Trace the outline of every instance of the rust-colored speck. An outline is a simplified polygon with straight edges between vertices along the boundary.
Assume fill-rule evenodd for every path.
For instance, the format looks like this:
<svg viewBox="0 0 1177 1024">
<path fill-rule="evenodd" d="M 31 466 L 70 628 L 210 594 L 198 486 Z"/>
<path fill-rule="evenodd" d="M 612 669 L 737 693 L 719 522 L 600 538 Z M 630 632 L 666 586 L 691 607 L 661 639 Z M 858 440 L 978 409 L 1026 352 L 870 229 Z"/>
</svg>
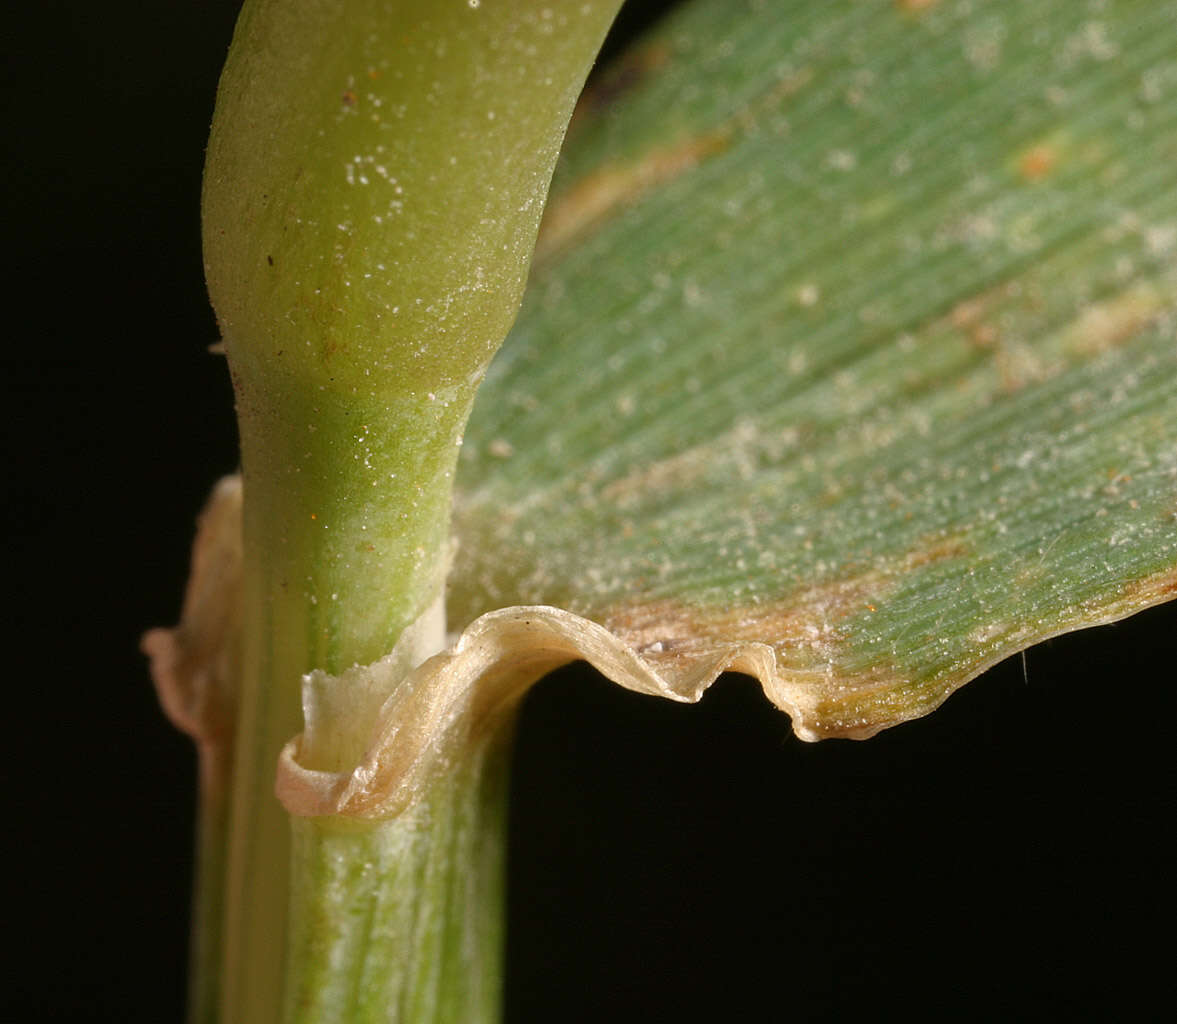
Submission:
<svg viewBox="0 0 1177 1024">
<path fill-rule="evenodd" d="M 357 95 L 351 88 L 344 90 L 341 99 L 345 107 L 354 108 L 358 101 Z"/>
<path fill-rule="evenodd" d="M 1018 172 L 1024 180 L 1030 182 L 1037 182 L 1043 180 L 1051 174 L 1057 165 L 1058 161 L 1058 152 L 1051 146 L 1044 144 L 1033 147 L 1022 155 L 1018 162 Z"/>
</svg>

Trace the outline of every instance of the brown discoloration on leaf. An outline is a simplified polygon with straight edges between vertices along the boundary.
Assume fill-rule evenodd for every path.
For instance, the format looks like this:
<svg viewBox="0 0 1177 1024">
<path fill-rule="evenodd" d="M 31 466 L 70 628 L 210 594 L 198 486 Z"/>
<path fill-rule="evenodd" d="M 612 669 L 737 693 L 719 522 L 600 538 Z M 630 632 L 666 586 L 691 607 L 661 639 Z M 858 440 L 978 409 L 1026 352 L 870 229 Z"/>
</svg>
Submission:
<svg viewBox="0 0 1177 1024">
<path fill-rule="evenodd" d="M 997 286 L 958 302 L 948 314 L 947 321 L 951 328 L 965 336 L 972 346 L 992 352 L 994 365 L 998 373 L 1002 393 L 1011 394 L 1021 389 L 1040 368 L 1025 349 L 1014 351 L 1007 345 L 995 323 L 998 313 L 1017 292 L 1014 282 L 1005 282 Z"/>
<path fill-rule="evenodd" d="M 629 162 L 618 162 L 598 167 L 566 192 L 554 197 L 541 224 L 535 258 L 540 261 L 656 187 L 674 179 L 706 160 L 728 149 L 739 132 L 753 131 L 761 115 L 775 112 L 814 78 L 812 68 L 804 67 L 786 75 L 754 101 L 719 126 L 675 142 L 658 145 Z M 570 131 L 576 126 L 578 113 L 583 119 L 615 101 L 619 96 L 638 87 L 646 75 L 663 67 L 670 59 L 670 49 L 659 42 L 636 52 L 634 59 L 623 64 L 586 95 L 576 109 Z"/>
<path fill-rule="evenodd" d="M 1019 390 L 1025 383 L 1026 367 L 1022 365 L 1023 360 L 1009 350 L 995 322 L 999 313 L 1019 292 L 1018 282 L 1006 281 L 958 302 L 948 314 L 947 321 L 951 328 L 963 334 L 974 347 L 993 352 L 994 363 L 1000 376 L 1002 391 L 1007 394 Z"/>
<path fill-rule="evenodd" d="M 1011 345 L 1002 335 L 998 325 L 1000 315 L 1020 295 L 1016 281 L 1009 281 L 956 303 L 943 323 L 967 338 L 970 343 L 980 349 L 991 351 L 1003 394 L 1011 394 L 1031 384 L 1044 382 L 1074 364 L 1086 361 L 1131 341 L 1163 316 L 1177 308 L 1172 291 L 1165 283 L 1145 281 L 1078 309 L 1072 322 L 1028 339 L 1025 344 Z"/>
<path fill-rule="evenodd" d="M 846 637 L 837 624 L 852 614 L 865 609 L 869 597 L 878 598 L 864 577 L 794 592 L 788 599 L 765 605 L 692 608 L 667 600 L 626 608 L 606 617 L 604 624 L 638 652 L 660 667 L 713 651 L 718 645 L 764 643 L 798 667 L 810 668 L 829 659 Z"/>
<path fill-rule="evenodd" d="M 1166 296 L 1161 289 L 1149 282 L 1143 282 L 1101 302 L 1084 307 L 1064 337 L 1064 350 L 1080 358 L 1090 358 L 1126 343 L 1155 321 L 1157 317 L 1177 306 L 1177 299 L 1172 295 Z"/>
<path fill-rule="evenodd" d="M 634 691 L 684 702 L 697 701 L 724 670 L 755 676 L 772 702 L 791 715 L 796 733 L 807 741 L 834 737 L 864 739 L 883 729 L 930 713 L 958 687 L 1028 643 L 1079 626 L 1109 621 L 1135 609 L 1102 605 L 1075 609 L 1074 620 L 1046 630 L 1029 622 L 1000 624 L 1000 633 L 977 638 L 975 648 L 932 676 L 905 669 L 889 657 L 876 654 L 869 663 L 847 659 L 807 668 L 792 664 L 758 634 L 805 625 L 803 606 L 777 613 L 761 609 L 692 611 L 665 600 L 615 615 L 612 631 L 578 615 L 549 606 L 516 606 L 491 612 L 470 623 L 450 649 L 427 660 L 406 677 L 397 667 L 397 652 L 371 666 L 355 666 L 338 678 L 314 672 L 312 697 L 350 706 L 356 693 L 389 694 L 376 713 L 360 716 L 353 751 L 324 765 L 315 762 L 315 716 L 308 716 L 308 730 L 287 744 L 280 759 L 276 792 L 290 813 L 303 816 L 339 815 L 359 819 L 385 819 L 401 813 L 435 784 L 440 772 L 452 769 L 455 754 L 485 740 L 535 681 L 557 666 L 580 657 L 615 682 Z M 793 595 L 798 602 L 817 594 L 847 619 L 853 616 L 869 573 Z M 922 564 L 967 553 L 952 537 L 940 537 L 896 560 L 895 567 Z M 1140 583 L 1148 592 L 1126 595 L 1130 601 L 1145 596 L 1153 603 L 1177 593 L 1177 572 L 1170 570 Z M 635 648 L 631 646 L 656 619 L 663 638 Z M 681 645 L 669 634 L 681 629 Z M 354 752 L 363 752 L 353 768 Z"/>
<path fill-rule="evenodd" d="M 992 348 L 998 339 L 997 328 L 987 319 L 994 307 L 1007 299 L 1012 289 L 1006 284 L 959 302 L 949 314 L 949 321 L 953 327 L 965 334 L 973 344 L 981 348 Z"/>
<path fill-rule="evenodd" d="M 909 551 L 886 569 L 904 572 L 949 560 L 965 557 L 971 550 L 968 542 L 964 536 L 951 534 L 926 538 L 924 542 Z"/>
<path fill-rule="evenodd" d="M 814 735 L 865 737 L 889 725 L 923 713 L 895 704 L 894 694 L 911 682 L 889 658 L 863 665 L 853 650 L 854 630 L 881 606 L 903 577 L 913 571 L 948 560 L 965 558 L 970 549 L 961 537 L 933 537 L 900 556 L 842 578 L 797 588 L 777 601 L 740 605 L 689 607 L 673 600 L 650 601 L 616 609 L 604 616 L 603 624 L 669 680 L 691 674 L 698 664 L 724 651 L 763 645 L 773 651 L 774 670 L 787 680 L 791 689 L 803 691 L 805 700 L 790 699 L 805 715 L 804 730 Z"/>
<path fill-rule="evenodd" d="M 941 0 L 895 0 L 896 7 L 900 10 L 907 13 L 918 13 L 930 9 L 938 4 Z"/>
<path fill-rule="evenodd" d="M 624 506 L 653 494 L 685 489 L 699 480 L 724 446 L 722 438 L 717 438 L 713 443 L 697 446 L 660 460 L 653 461 L 605 485 L 601 491 L 601 499 Z"/>
<path fill-rule="evenodd" d="M 1001 384 L 1001 392 L 1006 395 L 1014 394 L 1030 384 L 1046 380 L 1051 374 L 1034 356 L 1032 350 L 1024 346 L 1012 350 L 999 342 L 996 347 L 994 360 Z"/>
<path fill-rule="evenodd" d="M 770 456 L 777 442 L 765 437 L 752 421 L 743 420 L 712 440 L 639 467 L 622 477 L 612 480 L 601 489 L 600 498 L 624 508 L 651 496 L 686 489 L 698 484 L 706 472 L 720 477 L 724 470 L 736 471 L 734 467 L 751 465 L 765 454 Z M 798 438 L 804 431 L 798 428 Z"/>
<path fill-rule="evenodd" d="M 545 213 L 536 250 L 536 260 L 543 259 L 615 212 L 637 200 L 654 187 L 665 183 L 692 169 L 704 160 L 726 149 L 730 141 L 730 132 L 725 129 L 683 140 L 679 143 L 650 151 L 632 163 L 608 165 L 597 169 L 560 197 Z"/>
<path fill-rule="evenodd" d="M 875 580 L 865 576 L 798 591 L 786 602 L 750 607 L 690 609 L 668 601 L 630 608 L 608 618 L 605 624 L 674 687 L 699 672 L 699 666 L 723 658 L 728 669 L 756 675 L 773 701 L 799 718 L 793 722 L 799 734 L 810 740 L 829 737 L 864 738 L 911 715 L 882 710 L 864 713 L 862 709 L 883 703 L 887 695 L 909 682 L 889 658 L 853 667 L 844 660 L 850 638 L 846 622 L 871 608 L 871 599 L 880 600 Z"/>
<path fill-rule="evenodd" d="M 1083 608 L 1081 621 L 1077 622 L 1075 628 L 1095 623 L 1114 621 L 1136 612 L 1177 598 L 1177 568 L 1172 568 L 1123 585 L 1115 600 L 1098 608 Z M 1175 533 L 1177 533 L 1177 509 L 1170 516 Z"/>
</svg>

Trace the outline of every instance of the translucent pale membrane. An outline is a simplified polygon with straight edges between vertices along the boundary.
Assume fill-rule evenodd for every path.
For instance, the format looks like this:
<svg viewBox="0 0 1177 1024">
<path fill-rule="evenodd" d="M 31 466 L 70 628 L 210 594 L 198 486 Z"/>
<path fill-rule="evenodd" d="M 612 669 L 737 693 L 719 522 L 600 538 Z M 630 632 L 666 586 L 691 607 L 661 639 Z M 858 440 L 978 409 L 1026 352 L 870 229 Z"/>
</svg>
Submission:
<svg viewBox="0 0 1177 1024">
<path fill-rule="evenodd" d="M 276 792 L 289 813 L 309 817 L 334 815 L 357 820 L 384 820 L 406 811 L 504 719 L 532 684 L 559 666 L 582 658 L 613 682 L 636 692 L 688 703 L 697 701 L 721 673 L 734 670 L 756 677 L 770 701 L 790 716 L 795 734 L 807 741 L 834 735 L 862 739 L 899 722 L 925 714 L 956 688 L 1039 636 L 1020 636 L 1015 645 L 969 665 L 937 691 L 932 704 L 904 693 L 903 678 L 871 679 L 868 686 L 895 691 L 884 718 L 854 720 L 831 717 L 846 680 L 832 673 L 784 667 L 770 642 L 718 639 L 677 652 L 657 644 L 638 646 L 585 617 L 553 606 L 508 606 L 477 617 L 458 635 L 444 638 L 444 611 L 439 600 L 403 634 L 392 652 L 370 665 L 353 667 L 336 676 L 314 670 L 301 680 L 305 730 L 286 744 L 277 769 Z M 219 482 L 201 518 L 182 621 L 174 630 L 154 630 L 144 639 L 162 704 L 173 721 L 213 754 L 231 740 L 232 676 L 238 643 L 240 570 L 241 486 L 235 477 Z M 1122 617 L 1124 610 L 1111 608 L 1103 619 L 1084 619 L 1082 626 Z M 1169 593 L 1161 587 L 1150 604 Z"/>
</svg>

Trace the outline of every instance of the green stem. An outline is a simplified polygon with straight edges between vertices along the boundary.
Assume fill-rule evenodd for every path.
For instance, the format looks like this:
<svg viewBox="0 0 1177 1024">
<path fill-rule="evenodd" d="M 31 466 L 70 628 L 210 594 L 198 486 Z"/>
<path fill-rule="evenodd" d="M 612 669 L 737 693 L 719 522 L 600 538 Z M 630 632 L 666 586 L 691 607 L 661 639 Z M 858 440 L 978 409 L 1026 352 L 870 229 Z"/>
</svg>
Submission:
<svg viewBox="0 0 1177 1024">
<path fill-rule="evenodd" d="M 295 876 L 290 875 L 290 822 L 272 793 L 279 752 L 301 730 L 300 677 L 317 668 L 332 674 L 379 659 L 441 595 L 445 577 L 452 478 L 462 432 L 478 383 L 517 313 L 556 155 L 574 102 L 620 0 L 587 0 L 567 5 L 420 0 L 246 0 L 219 89 L 206 167 L 203 211 L 206 272 L 233 375 L 241 436 L 244 491 L 243 639 L 225 892 L 222 1010 L 223 1024 L 272 1024 L 282 1019 L 282 992 L 291 994 L 293 1019 L 330 1019 L 356 971 L 351 957 L 375 964 L 363 950 L 318 937 L 319 924 L 334 935 L 353 900 L 379 893 L 387 906 L 412 906 L 417 924 L 394 933 L 428 953 L 392 1004 L 421 1021 L 437 978 L 466 1000 L 448 951 L 423 935 L 491 933 L 480 901 L 498 885 L 480 882 L 461 899 L 435 896 L 450 862 L 420 859 L 445 835 L 462 835 L 453 863 L 462 864 L 498 835 L 498 813 L 482 799 L 481 753 L 472 749 L 441 790 L 396 821 L 379 826 L 298 822 Z M 370 859 L 380 870 L 348 889 L 334 902 L 331 879 L 348 878 Z M 393 891 L 404 877 L 421 881 L 422 893 Z M 293 899 L 300 924 L 288 935 L 288 900 Z M 409 953 L 383 945 L 393 965 Z M 493 974 L 494 956 L 477 954 Z"/>
<path fill-rule="evenodd" d="M 510 727 L 469 753 L 465 761 L 427 797 L 398 818 L 375 824 L 350 825 L 329 819 L 296 819 L 294 823 L 292 948 L 287 997 L 287 1020 L 293 1024 L 386 1022 L 390 1020 L 466 1024 L 495 1021 L 499 1018 L 503 860 Z"/>
<path fill-rule="evenodd" d="M 378 407 L 354 401 L 333 403 L 331 394 L 269 404 L 261 391 L 241 420 L 245 480 L 244 667 L 240 696 L 227 893 L 224 996 L 225 1022 L 260 1023 L 280 1019 L 289 882 L 289 821 L 273 794 L 275 768 L 282 746 L 301 730 L 300 676 L 317 667 L 336 674 L 354 663 L 370 663 L 391 648 L 404 629 L 435 600 L 443 583 L 450 480 L 458 446 L 368 443 L 366 437 L 403 437 L 411 417 L 441 432 L 458 433 L 467 411 L 455 403 L 437 410 L 397 402 Z M 338 442 L 306 444 L 313 427 Z M 356 437 L 363 439 L 360 453 L 353 451 Z"/>
</svg>

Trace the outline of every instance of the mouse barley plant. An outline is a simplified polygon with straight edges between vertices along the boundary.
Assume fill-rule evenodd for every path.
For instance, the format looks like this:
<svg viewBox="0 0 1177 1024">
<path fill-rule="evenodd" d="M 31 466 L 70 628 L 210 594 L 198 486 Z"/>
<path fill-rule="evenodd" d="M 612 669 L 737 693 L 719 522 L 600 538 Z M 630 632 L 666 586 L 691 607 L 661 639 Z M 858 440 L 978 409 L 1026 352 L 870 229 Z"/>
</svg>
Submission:
<svg viewBox="0 0 1177 1024">
<path fill-rule="evenodd" d="M 620 1 L 442 0 L 246 0 L 218 94 L 203 191 L 206 270 L 236 391 L 243 479 L 220 484 L 202 522 L 181 626 L 146 639 L 164 706 L 201 746 L 203 795 L 192 1017 L 195 1021 L 493 1021 L 498 1007 L 505 773 L 514 711 L 527 687 L 550 669 L 580 657 L 630 689 L 691 702 L 725 669 L 753 673 L 802 738 L 862 737 L 926 713 L 990 665 L 1048 636 L 1125 616 L 1177 592 L 1177 3 L 953 2 L 693 0 L 679 7 L 575 99 Z"/>
</svg>

